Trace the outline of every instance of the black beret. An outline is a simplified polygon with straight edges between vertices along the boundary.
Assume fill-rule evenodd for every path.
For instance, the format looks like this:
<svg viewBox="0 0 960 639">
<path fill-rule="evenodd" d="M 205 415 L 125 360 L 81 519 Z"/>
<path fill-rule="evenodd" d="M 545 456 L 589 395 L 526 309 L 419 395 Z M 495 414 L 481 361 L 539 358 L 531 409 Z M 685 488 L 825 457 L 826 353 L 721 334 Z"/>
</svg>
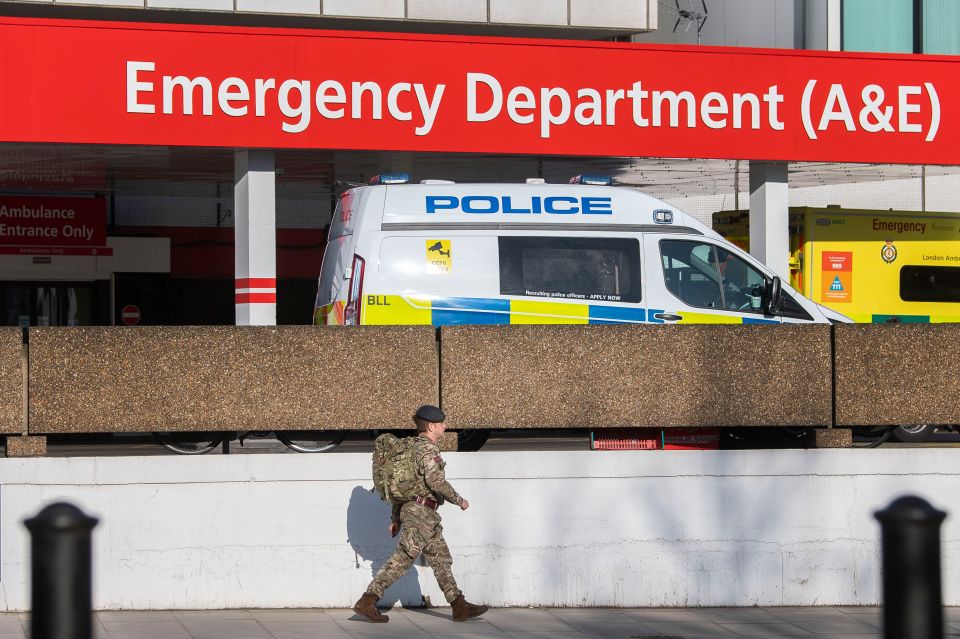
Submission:
<svg viewBox="0 0 960 639">
<path fill-rule="evenodd" d="M 436 406 L 428 405 L 423 405 L 417 409 L 415 416 L 428 422 L 440 423 L 445 421 L 446 417 L 443 411 Z"/>
</svg>

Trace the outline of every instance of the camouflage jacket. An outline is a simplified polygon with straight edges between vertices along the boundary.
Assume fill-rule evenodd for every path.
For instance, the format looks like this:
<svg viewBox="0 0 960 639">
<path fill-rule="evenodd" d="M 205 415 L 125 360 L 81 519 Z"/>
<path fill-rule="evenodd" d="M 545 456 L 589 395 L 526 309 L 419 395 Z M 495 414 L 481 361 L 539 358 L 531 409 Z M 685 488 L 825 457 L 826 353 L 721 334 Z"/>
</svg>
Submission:
<svg viewBox="0 0 960 639">
<path fill-rule="evenodd" d="M 421 484 L 417 493 L 422 496 L 432 497 L 440 504 L 448 501 L 459 506 L 462 502 L 462 498 L 446 480 L 444 468 L 446 464 L 441 458 L 439 447 L 424 436 L 420 434 L 413 443 L 414 451 L 413 455 Z M 395 504 L 393 515 L 395 522 L 399 519 L 399 504 Z"/>
<path fill-rule="evenodd" d="M 446 480 L 444 471 L 446 464 L 441 458 L 439 446 L 423 436 L 418 436 L 414 444 L 414 455 L 418 470 L 424 481 L 424 486 L 428 491 L 421 494 L 426 495 L 431 494 L 440 503 L 448 501 L 459 506 L 463 499 Z"/>
</svg>

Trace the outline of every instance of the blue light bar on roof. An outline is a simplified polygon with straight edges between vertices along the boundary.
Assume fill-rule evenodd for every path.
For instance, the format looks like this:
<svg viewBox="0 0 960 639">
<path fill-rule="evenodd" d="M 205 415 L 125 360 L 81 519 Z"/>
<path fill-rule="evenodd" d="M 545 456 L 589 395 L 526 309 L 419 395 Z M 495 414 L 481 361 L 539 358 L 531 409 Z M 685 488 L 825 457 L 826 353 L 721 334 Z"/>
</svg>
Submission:
<svg viewBox="0 0 960 639">
<path fill-rule="evenodd" d="M 371 178 L 369 182 L 372 185 L 385 184 L 405 184 L 410 182 L 410 174 L 401 172 L 399 173 L 390 173 L 377 175 Z"/>
<path fill-rule="evenodd" d="M 609 186 L 613 184 L 612 176 L 596 175 L 591 175 L 581 174 L 571 178 L 568 183 L 573 184 L 596 185 L 605 186 Z"/>
</svg>

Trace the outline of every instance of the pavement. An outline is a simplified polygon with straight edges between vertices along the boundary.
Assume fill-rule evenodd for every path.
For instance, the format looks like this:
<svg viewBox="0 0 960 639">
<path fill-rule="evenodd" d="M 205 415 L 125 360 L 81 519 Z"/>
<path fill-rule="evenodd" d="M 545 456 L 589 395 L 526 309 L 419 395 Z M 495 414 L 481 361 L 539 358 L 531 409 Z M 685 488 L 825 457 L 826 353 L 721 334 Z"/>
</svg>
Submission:
<svg viewBox="0 0 960 639">
<path fill-rule="evenodd" d="M 599 608 L 495 608 L 482 617 L 457 624 L 451 621 L 449 608 L 389 610 L 390 622 L 375 625 L 345 609 L 170 611 L 105 611 L 94 613 L 94 639 L 309 639 L 433 638 L 442 639 L 688 639 L 741 638 L 764 639 L 817 637 L 821 639 L 865 639 L 882 637 L 881 609 L 873 607 L 757 607 L 749 608 L 621 609 Z M 0 613 L 0 639 L 25 638 L 29 629 L 29 613 Z M 945 608 L 944 638 L 960 638 L 960 608 Z"/>
</svg>

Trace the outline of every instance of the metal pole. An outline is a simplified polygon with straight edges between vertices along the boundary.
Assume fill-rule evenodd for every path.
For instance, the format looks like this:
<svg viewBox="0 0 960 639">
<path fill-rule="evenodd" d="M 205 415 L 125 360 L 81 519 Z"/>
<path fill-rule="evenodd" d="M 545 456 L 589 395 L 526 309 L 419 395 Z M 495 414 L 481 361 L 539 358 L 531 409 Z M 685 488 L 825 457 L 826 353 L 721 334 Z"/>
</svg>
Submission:
<svg viewBox="0 0 960 639">
<path fill-rule="evenodd" d="M 31 639 L 92 639 L 91 532 L 98 519 L 86 515 L 71 504 L 60 502 L 46 507 L 35 517 L 24 522 L 31 535 Z"/>
<path fill-rule="evenodd" d="M 926 213 L 926 176 L 925 165 L 921 165 L 921 211 Z"/>
<path fill-rule="evenodd" d="M 880 522 L 882 533 L 883 613 L 885 639 L 943 639 L 943 622 L 940 559 L 940 527 L 947 514 L 936 509 L 923 499 L 915 496 L 905 496 L 895 500 L 884 510 L 874 514 Z"/>
<path fill-rule="evenodd" d="M 735 159 L 734 184 L 734 211 L 739 211 L 739 190 L 740 186 L 739 173 L 740 161 Z"/>
</svg>

